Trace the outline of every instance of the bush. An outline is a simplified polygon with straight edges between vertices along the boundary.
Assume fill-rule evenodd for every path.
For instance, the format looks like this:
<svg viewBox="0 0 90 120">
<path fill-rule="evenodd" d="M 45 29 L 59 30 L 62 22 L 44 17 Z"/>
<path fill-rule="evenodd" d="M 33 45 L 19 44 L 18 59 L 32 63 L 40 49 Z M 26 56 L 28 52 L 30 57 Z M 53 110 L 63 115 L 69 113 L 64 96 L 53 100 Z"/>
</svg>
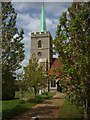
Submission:
<svg viewBox="0 0 90 120">
<path fill-rule="evenodd" d="M 14 98 L 15 94 L 14 85 L 11 86 L 11 83 L 10 85 L 4 84 L 2 90 L 2 99 L 5 100 L 9 100 Z"/>
<path fill-rule="evenodd" d="M 48 95 L 48 92 L 44 92 L 44 93 L 41 94 L 43 95 Z"/>
</svg>

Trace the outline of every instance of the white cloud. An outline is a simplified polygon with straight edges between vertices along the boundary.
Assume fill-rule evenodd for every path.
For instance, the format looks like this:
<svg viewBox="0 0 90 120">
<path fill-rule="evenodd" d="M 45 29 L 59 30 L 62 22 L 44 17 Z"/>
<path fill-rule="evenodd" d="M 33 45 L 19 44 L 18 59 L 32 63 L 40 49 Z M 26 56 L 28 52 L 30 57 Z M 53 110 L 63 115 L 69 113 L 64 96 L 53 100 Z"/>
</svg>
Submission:
<svg viewBox="0 0 90 120">
<path fill-rule="evenodd" d="M 25 57 L 22 63 L 20 63 L 24 66 L 26 66 L 28 63 L 29 58 L 30 60 L 30 41 L 31 43 L 30 37 L 28 32 L 28 35 L 24 35 L 23 44 L 24 42 L 25 52 Z"/>
<path fill-rule="evenodd" d="M 32 31 L 38 31 L 39 22 L 39 18 L 35 17 L 37 18 L 30 16 L 32 15 L 27 14 L 23 13 L 25 14 L 20 13 L 22 14 L 19 13 L 17 19 L 18 17 L 18 21 L 20 21 L 19 24 L 20 27 L 22 25 L 23 28 L 26 29 L 31 32 Z M 20 22 L 21 22 L 21 23 L 20 24 Z"/>
<path fill-rule="evenodd" d="M 25 55 L 25 58 L 22 63 L 21 63 L 24 68 L 28 63 L 30 58 L 30 54 L 29 53 L 26 57 Z"/>
<path fill-rule="evenodd" d="M 47 28 L 48 30 L 52 29 L 56 29 L 58 21 L 57 19 L 51 19 L 47 18 L 46 20 L 47 24 Z"/>
<path fill-rule="evenodd" d="M 30 50 L 30 36 L 26 36 L 26 34 L 23 40 L 23 42 L 25 46 L 25 48 L 29 48 Z"/>
<path fill-rule="evenodd" d="M 20 27 L 22 25 L 23 28 L 27 30 L 28 30 L 29 33 L 27 34 L 30 34 L 30 32 L 35 32 L 39 31 L 39 27 L 40 19 L 37 17 L 33 17 L 28 14 L 18 14 L 18 21 L 20 21 L 19 24 Z M 46 20 L 47 30 L 56 29 L 57 23 L 58 23 L 58 19 L 56 18 L 57 19 L 51 18 L 46 18 Z"/>
<path fill-rule="evenodd" d="M 59 3 L 55 2 L 51 2 L 53 3 L 45 3 L 45 7 L 46 11 L 47 14 L 51 14 L 53 18 L 55 15 L 56 17 L 59 16 L 60 18 L 60 14 L 61 15 L 63 11 L 66 11 L 68 6 L 70 6 L 71 3 L 66 2 L 68 3 L 62 2 L 57 2 Z"/>
<path fill-rule="evenodd" d="M 60 16 L 63 11 L 66 11 L 67 7 L 70 6 L 71 3 L 68 3 L 68 1 L 66 2 L 62 1 L 64 2 L 59 2 L 53 1 L 55 2 L 50 3 L 52 2 L 47 2 L 43 4 L 45 4 L 45 8 L 46 14 L 50 14 L 54 16 Z M 33 15 L 35 16 L 39 16 L 41 14 L 37 12 L 38 10 L 41 11 L 42 3 L 40 2 L 31 2 L 33 3 L 29 2 L 23 2 L 21 3 L 13 3 L 14 6 L 16 10 L 20 11 L 18 12 L 23 12 L 28 11 L 28 13 L 32 13 L 33 11 L 30 9 L 34 9 L 35 10 Z"/>
<path fill-rule="evenodd" d="M 42 2 L 43 0 L 26 0 L 28 1 L 24 0 L 12 0 L 12 2 Z M 46 2 L 73 2 L 73 0 L 44 0 L 45 3 Z M 80 0 L 83 1 L 85 0 Z"/>
<path fill-rule="evenodd" d="M 17 3 L 13 3 L 13 5 L 15 8 L 15 9 L 20 11 L 28 9 L 28 7 L 26 7 L 27 4 L 23 2 L 24 3 L 19 3 L 15 2 Z"/>
<path fill-rule="evenodd" d="M 41 9 L 42 6 L 40 4 L 42 3 L 38 2 L 27 2 L 23 1 L 25 2 L 19 2 L 21 3 L 16 2 L 14 3 L 13 1 L 13 6 L 14 6 L 16 10 L 22 12 L 23 11 L 34 9 L 37 11 L 37 10 Z M 29 11 L 29 12 L 30 12 L 31 11 Z"/>
</svg>

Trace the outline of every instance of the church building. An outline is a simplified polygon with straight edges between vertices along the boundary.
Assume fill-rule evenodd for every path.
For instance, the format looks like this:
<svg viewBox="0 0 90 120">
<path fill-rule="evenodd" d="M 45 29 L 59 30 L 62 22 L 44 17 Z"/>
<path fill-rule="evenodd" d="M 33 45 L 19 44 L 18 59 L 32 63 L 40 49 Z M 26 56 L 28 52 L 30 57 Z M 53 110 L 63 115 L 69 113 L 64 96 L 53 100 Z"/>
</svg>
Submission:
<svg viewBox="0 0 90 120">
<path fill-rule="evenodd" d="M 38 59 L 38 63 L 43 66 L 44 66 L 44 70 L 47 71 L 48 71 L 48 75 L 50 75 L 53 73 L 51 72 L 54 65 L 55 69 L 56 69 L 59 65 L 59 68 L 61 64 L 59 60 L 56 59 L 58 58 L 53 58 L 53 52 L 52 41 L 52 37 L 49 31 L 46 30 L 46 19 L 45 12 L 44 1 L 42 5 L 41 15 L 40 22 L 39 31 L 37 32 L 32 32 L 31 35 L 31 55 L 34 54 L 35 54 L 36 58 Z M 53 91 L 54 89 L 54 91 L 58 91 L 58 88 L 59 84 L 57 84 L 57 80 L 52 80 L 51 82 L 50 80 L 49 89 Z M 58 66 L 57 65 L 58 63 Z"/>
</svg>

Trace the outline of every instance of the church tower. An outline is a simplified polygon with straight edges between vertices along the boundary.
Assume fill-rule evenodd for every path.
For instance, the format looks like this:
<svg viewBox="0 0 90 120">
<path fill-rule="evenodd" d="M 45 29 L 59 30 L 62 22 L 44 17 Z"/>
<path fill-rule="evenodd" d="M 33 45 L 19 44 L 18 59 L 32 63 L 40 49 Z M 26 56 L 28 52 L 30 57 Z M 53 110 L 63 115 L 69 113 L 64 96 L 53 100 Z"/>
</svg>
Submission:
<svg viewBox="0 0 90 120">
<path fill-rule="evenodd" d="M 35 32 L 31 33 L 31 55 L 34 54 L 35 54 L 35 55 L 37 58 L 40 65 L 44 66 L 45 70 L 46 71 L 50 69 L 52 57 L 52 39 L 51 35 L 49 31 L 46 31 L 46 21 L 45 12 L 44 1 L 42 5 L 41 16 L 40 21 L 39 32 Z"/>
</svg>

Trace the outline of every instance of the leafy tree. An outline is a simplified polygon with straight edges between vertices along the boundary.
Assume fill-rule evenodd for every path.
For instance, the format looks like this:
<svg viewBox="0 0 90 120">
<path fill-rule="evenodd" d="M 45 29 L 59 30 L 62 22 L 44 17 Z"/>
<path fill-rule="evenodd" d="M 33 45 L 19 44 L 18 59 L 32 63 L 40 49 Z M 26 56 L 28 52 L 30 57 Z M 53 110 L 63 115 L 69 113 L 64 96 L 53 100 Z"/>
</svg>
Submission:
<svg viewBox="0 0 90 120">
<path fill-rule="evenodd" d="M 24 72 L 24 78 L 28 86 L 28 87 L 32 87 L 34 90 L 35 98 L 37 93 L 40 89 L 41 89 L 45 88 L 47 85 L 47 80 L 45 75 L 45 71 L 44 71 L 42 66 L 39 66 L 38 62 L 34 55 L 33 54 L 29 62 L 29 64 L 25 67 Z"/>
<path fill-rule="evenodd" d="M 71 7 L 69 7 L 67 12 L 63 12 L 62 16 L 60 17 L 58 27 L 57 25 L 56 37 L 54 41 L 55 49 L 56 51 L 62 59 L 63 65 L 63 71 L 62 80 L 65 86 L 68 98 L 73 102 L 74 102 L 78 105 L 76 106 L 83 106 L 84 108 L 84 117 L 87 118 L 88 118 L 90 103 L 90 73 L 89 75 L 90 67 L 90 48 L 89 50 L 90 44 L 90 35 L 88 35 L 89 31 L 88 26 L 88 18 L 89 14 L 88 9 L 88 3 L 74 3 L 76 2 L 72 3 Z"/>
<path fill-rule="evenodd" d="M 24 79 L 23 71 L 21 74 L 20 72 L 17 76 L 15 83 L 17 89 L 19 89 L 20 95 L 20 100 L 23 100 L 23 95 L 24 91 L 26 91 L 27 90 L 26 83 Z"/>
<path fill-rule="evenodd" d="M 1 3 L 2 5 L 2 87 L 3 99 L 9 99 L 13 98 L 14 96 L 14 94 L 12 95 L 10 95 L 15 92 L 13 88 L 14 88 L 14 86 L 15 74 L 16 70 L 20 69 L 21 65 L 19 64 L 23 61 L 24 57 L 24 44 L 22 42 L 24 33 L 22 28 L 19 32 L 16 26 L 16 21 L 17 15 L 14 8 L 13 7 L 11 3 L 12 2 L 3 2 Z M 13 97 L 10 97 L 12 96 L 13 96 Z"/>
<path fill-rule="evenodd" d="M 5 69 L 5 71 L 2 71 L 2 78 L 5 79 L 1 82 L 3 82 L 2 91 L 3 92 L 2 97 L 4 99 L 13 99 L 15 95 L 15 93 L 14 82 L 13 82 L 15 78 L 12 74 L 13 74 L 9 69 L 7 66 Z"/>
</svg>

